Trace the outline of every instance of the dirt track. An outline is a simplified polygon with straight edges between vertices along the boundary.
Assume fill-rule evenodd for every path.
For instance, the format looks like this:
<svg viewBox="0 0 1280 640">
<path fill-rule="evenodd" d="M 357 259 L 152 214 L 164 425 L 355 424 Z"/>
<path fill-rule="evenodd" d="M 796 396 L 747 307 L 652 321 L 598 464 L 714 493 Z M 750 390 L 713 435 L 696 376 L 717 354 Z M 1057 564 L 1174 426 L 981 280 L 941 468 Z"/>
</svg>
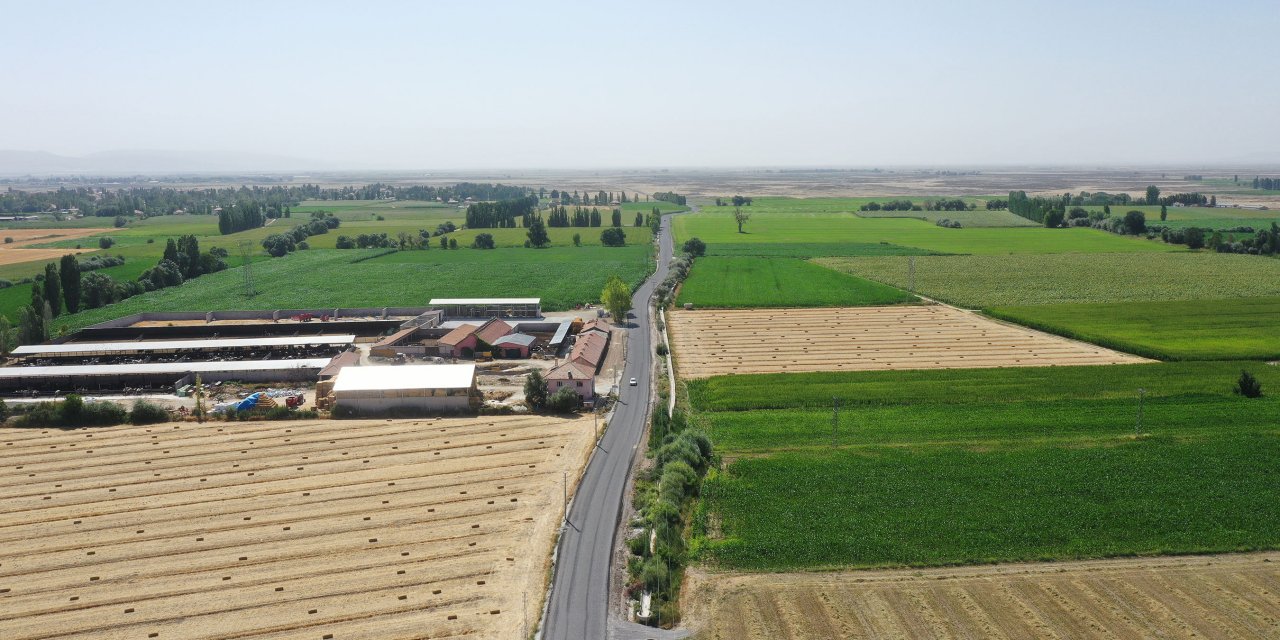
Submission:
<svg viewBox="0 0 1280 640">
<path fill-rule="evenodd" d="M 724 374 L 794 372 L 1117 364 L 1147 362 L 1142 358 L 1000 322 L 943 305 L 902 305 L 898 306 L 821 309 L 719 310 L 676 311 L 670 314 L 671 335 L 681 374 L 690 379 Z"/>
<path fill-rule="evenodd" d="M 692 572 L 684 593 L 687 619 L 705 640 L 869 638 L 1120 638 L 1280 638 L 1280 552 L 1252 554 L 1135 559 L 934 569 L 795 574 L 724 574 Z"/>
<path fill-rule="evenodd" d="M 522 416 L 429 420 L 177 424 L 73 430 L 0 430 L 0 595 L 0 638 L 302 638 L 517 637 L 522 629 L 525 593 L 530 629 L 539 614 L 552 540 L 561 518 L 561 470 L 576 476 L 590 448 L 591 421 Z"/>
</svg>

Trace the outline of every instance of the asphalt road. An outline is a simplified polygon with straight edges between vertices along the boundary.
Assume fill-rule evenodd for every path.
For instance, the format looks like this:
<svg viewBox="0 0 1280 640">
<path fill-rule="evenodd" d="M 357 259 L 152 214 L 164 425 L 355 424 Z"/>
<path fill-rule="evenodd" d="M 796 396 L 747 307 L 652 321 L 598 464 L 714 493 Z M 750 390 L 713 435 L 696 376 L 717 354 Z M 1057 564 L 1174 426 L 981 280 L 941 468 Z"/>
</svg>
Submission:
<svg viewBox="0 0 1280 640">
<path fill-rule="evenodd" d="M 671 218 L 670 214 L 663 217 L 660 235 L 659 254 L 655 272 L 633 295 L 633 317 L 627 330 L 627 354 L 615 412 L 581 480 L 558 544 L 556 565 L 541 637 L 550 640 L 604 639 L 609 627 L 618 628 L 609 624 L 609 604 L 611 565 L 615 533 L 620 521 L 628 476 L 647 425 L 654 357 L 649 312 L 650 299 L 657 284 L 666 278 L 672 253 Z M 634 377 L 638 384 L 630 387 L 629 380 Z"/>
</svg>

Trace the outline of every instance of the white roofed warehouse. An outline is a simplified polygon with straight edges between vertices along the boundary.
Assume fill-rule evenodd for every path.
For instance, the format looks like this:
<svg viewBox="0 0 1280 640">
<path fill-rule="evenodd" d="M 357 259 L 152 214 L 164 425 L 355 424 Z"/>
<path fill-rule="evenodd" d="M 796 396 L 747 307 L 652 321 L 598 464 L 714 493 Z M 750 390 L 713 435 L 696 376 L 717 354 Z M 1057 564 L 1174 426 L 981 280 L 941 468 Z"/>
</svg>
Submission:
<svg viewBox="0 0 1280 640">
<path fill-rule="evenodd" d="M 476 369 L 474 364 L 450 365 L 405 365 L 346 367 L 339 372 L 333 388 L 336 416 L 409 415 L 428 415 L 471 411 L 479 405 L 481 397 L 477 388 Z"/>
</svg>

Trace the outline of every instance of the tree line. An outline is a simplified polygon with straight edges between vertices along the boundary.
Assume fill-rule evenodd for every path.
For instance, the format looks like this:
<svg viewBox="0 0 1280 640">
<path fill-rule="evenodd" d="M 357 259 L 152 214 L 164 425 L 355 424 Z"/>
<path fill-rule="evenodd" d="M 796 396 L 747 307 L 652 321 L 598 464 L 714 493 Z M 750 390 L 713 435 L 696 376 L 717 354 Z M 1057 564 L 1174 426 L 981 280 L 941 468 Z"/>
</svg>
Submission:
<svg viewBox="0 0 1280 640">
<path fill-rule="evenodd" d="M 296 226 L 287 232 L 272 234 L 263 239 L 261 243 L 264 249 L 273 257 L 280 257 L 297 249 L 310 249 L 305 240 L 314 235 L 326 234 L 329 230 L 338 228 L 341 221 L 330 212 L 318 211 L 311 213 L 311 221 Z"/>
<path fill-rule="evenodd" d="M 34 344 L 49 340 L 53 320 L 60 315 L 101 307 L 144 292 L 181 285 L 184 281 L 227 268 L 225 250 L 217 248 L 202 253 L 195 235 L 185 235 L 175 239 L 168 239 L 162 258 L 155 266 L 144 271 L 136 280 L 120 282 L 94 269 L 86 274 L 74 255 L 65 255 L 56 263 L 47 263 L 43 273 L 36 276 L 32 284 L 30 303 L 19 308 L 16 332 L 7 317 L 0 316 L 0 345 L 7 354 L 15 340 L 19 344 Z"/>
<path fill-rule="evenodd" d="M 539 199 L 550 199 L 553 205 L 604 206 L 609 206 L 615 203 L 624 204 L 631 202 L 641 202 L 641 194 L 633 193 L 629 198 L 625 190 L 617 193 L 602 191 L 592 194 L 586 191 L 580 193 L 576 190 L 571 193 L 567 190 L 541 188 L 537 192 Z M 643 200 L 648 201 L 650 196 L 646 195 Z"/>
<path fill-rule="evenodd" d="M 976 209 L 976 204 L 967 203 L 960 199 L 937 199 L 933 200 L 925 200 L 922 204 L 917 204 L 910 200 L 895 200 L 882 203 L 877 201 L 873 201 L 860 206 L 860 211 L 968 211 Z"/>
<path fill-rule="evenodd" d="M 753 198 L 739 195 L 735 195 L 728 199 L 717 197 L 715 200 L 715 206 L 735 206 L 733 207 L 749 206 L 753 203 Z M 684 204 L 683 197 L 682 198 L 680 204 Z"/>
<path fill-rule="evenodd" d="M 49 191 L 26 191 L 9 188 L 0 197 L 0 213 L 29 213 L 54 212 L 74 209 L 86 216 L 111 217 L 119 216 L 132 217 L 136 215 L 151 217 L 181 213 L 201 215 L 212 215 L 217 209 L 243 202 L 253 202 L 265 209 L 281 214 L 304 198 L 299 187 L 251 187 L 243 186 L 238 188 L 215 188 L 179 189 L 160 187 L 134 187 L 113 190 L 89 187 L 61 188 Z"/>
<path fill-rule="evenodd" d="M 526 226 L 537 207 L 538 201 L 537 196 L 527 196 L 520 198 L 490 202 L 480 202 L 469 205 L 465 215 L 465 227 L 470 228 L 516 228 L 516 218 L 521 218 L 524 224 L 518 226 Z"/>
<path fill-rule="evenodd" d="M 659 192 L 653 194 L 653 199 L 683 206 L 687 205 L 687 200 L 686 196 L 673 192 Z"/>
<path fill-rule="evenodd" d="M 1273 190 L 1280 190 L 1280 178 L 1260 177 L 1255 177 L 1252 182 L 1252 189 Z"/>
</svg>

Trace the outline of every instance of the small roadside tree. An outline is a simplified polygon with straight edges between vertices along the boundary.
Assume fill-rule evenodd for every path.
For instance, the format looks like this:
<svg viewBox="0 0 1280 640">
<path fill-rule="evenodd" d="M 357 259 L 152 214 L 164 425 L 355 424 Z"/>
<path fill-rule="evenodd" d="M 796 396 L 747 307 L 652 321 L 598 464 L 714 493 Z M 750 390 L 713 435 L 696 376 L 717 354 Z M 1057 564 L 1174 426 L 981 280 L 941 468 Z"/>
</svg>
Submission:
<svg viewBox="0 0 1280 640">
<path fill-rule="evenodd" d="M 1234 390 L 1236 394 L 1249 398 L 1257 398 L 1262 396 L 1262 392 L 1261 385 L 1257 378 L 1247 371 L 1242 370 Z"/>
<path fill-rule="evenodd" d="M 696 237 L 692 237 L 684 243 L 682 248 L 685 253 L 695 257 L 700 257 L 705 255 L 706 247 L 705 243 Z"/>
<path fill-rule="evenodd" d="M 572 236 L 574 247 L 581 247 L 581 237 L 580 233 L 574 233 L 573 238 Z"/>
<path fill-rule="evenodd" d="M 548 391 L 547 384 L 540 370 L 536 369 L 527 375 L 524 385 L 524 390 L 526 402 L 531 408 L 540 409 L 546 405 L 548 396 Z"/>
<path fill-rule="evenodd" d="M 1146 204 L 1151 205 L 1158 204 L 1159 197 L 1161 192 L 1159 188 L 1154 185 L 1151 185 L 1146 188 L 1145 198 L 1146 196 Z"/>
<path fill-rule="evenodd" d="M 1125 232 L 1132 235 L 1140 235 L 1146 231 L 1145 216 L 1142 211 L 1132 210 L 1125 214 L 1123 221 Z"/>
<path fill-rule="evenodd" d="M 615 322 L 625 322 L 627 314 L 632 308 L 630 287 L 616 274 L 608 278 L 601 295 L 602 303 L 612 316 Z"/>
<path fill-rule="evenodd" d="M 626 242 L 626 236 L 624 230 L 618 227 L 610 227 L 601 232 L 601 241 L 604 246 L 611 247 L 618 247 L 625 246 Z"/>
<path fill-rule="evenodd" d="M 477 249 L 495 249 L 495 242 L 492 234 L 488 233 L 478 233 L 473 240 L 472 248 Z"/>
<path fill-rule="evenodd" d="M 534 218 L 527 232 L 527 236 L 530 246 L 534 248 L 544 248 L 550 245 L 550 240 L 544 222 L 540 216 Z"/>
<path fill-rule="evenodd" d="M 548 397 L 546 403 L 546 409 L 559 413 L 568 413 L 577 409 L 580 405 L 580 396 L 570 387 L 562 387 Z"/>
<path fill-rule="evenodd" d="M 750 214 L 743 211 L 740 205 L 735 207 L 734 219 L 737 225 L 738 233 L 745 233 L 743 229 L 744 225 L 750 220 Z"/>
</svg>

